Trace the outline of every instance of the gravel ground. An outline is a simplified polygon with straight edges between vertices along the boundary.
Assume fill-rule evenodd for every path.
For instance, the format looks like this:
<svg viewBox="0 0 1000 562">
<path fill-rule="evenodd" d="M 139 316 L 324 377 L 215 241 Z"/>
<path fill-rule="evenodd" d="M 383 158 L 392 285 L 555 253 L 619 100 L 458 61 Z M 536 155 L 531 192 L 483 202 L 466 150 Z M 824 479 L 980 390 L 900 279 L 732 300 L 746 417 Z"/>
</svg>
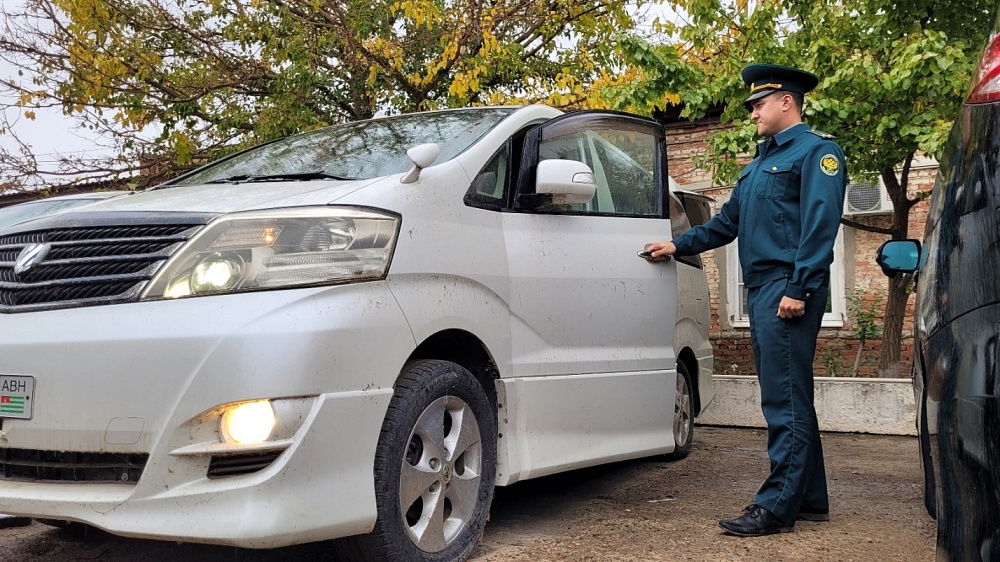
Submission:
<svg viewBox="0 0 1000 562">
<path fill-rule="evenodd" d="M 529 481 L 497 490 L 487 531 L 471 560 L 486 562 L 566 560 L 581 561 L 637 560 L 900 561 L 914 562 L 934 560 L 934 524 L 922 506 L 922 482 L 915 438 L 831 433 L 823 434 L 831 499 L 831 522 L 798 522 L 795 532 L 753 539 L 725 536 L 717 526 L 718 519 L 736 515 L 748 504 L 767 471 L 766 434 L 761 430 L 698 426 L 693 451 L 685 461 L 668 463 L 652 459 L 625 462 Z M 267 551 L 125 539 L 92 530 L 85 533 L 70 532 L 35 523 L 28 527 L 0 530 L 0 560 L 46 562 L 85 560 L 113 560 L 117 562 L 338 560 L 327 543 Z"/>
</svg>

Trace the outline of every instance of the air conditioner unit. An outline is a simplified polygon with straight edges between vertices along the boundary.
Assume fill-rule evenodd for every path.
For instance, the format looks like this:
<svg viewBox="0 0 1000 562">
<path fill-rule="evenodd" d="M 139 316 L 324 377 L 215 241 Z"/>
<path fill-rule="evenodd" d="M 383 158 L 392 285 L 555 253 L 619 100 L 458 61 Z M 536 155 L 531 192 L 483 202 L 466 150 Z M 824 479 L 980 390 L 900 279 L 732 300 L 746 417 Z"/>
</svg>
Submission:
<svg viewBox="0 0 1000 562">
<path fill-rule="evenodd" d="M 889 213 L 893 212 L 893 204 L 880 177 L 877 182 L 867 182 L 850 183 L 846 188 L 846 195 L 844 209 L 844 215 L 863 215 Z"/>
</svg>

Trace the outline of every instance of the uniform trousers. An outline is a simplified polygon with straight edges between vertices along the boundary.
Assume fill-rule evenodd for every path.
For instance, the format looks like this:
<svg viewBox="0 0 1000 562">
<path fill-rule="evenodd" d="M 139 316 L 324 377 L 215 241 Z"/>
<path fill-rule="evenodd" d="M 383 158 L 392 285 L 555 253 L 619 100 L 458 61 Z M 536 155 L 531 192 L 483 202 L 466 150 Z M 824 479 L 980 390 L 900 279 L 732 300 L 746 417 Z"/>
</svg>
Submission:
<svg viewBox="0 0 1000 562">
<path fill-rule="evenodd" d="M 824 461 L 814 402 L 813 364 L 818 334 L 826 306 L 829 288 L 824 286 L 807 297 L 804 316 L 784 320 L 777 316 L 779 304 L 784 295 L 788 279 L 782 278 L 759 287 L 749 288 L 747 301 L 750 323 L 752 349 L 761 392 L 761 408 L 767 424 L 770 473 L 756 495 L 755 502 L 789 525 L 794 523 L 800 512 L 826 512 L 829 507 Z"/>
</svg>

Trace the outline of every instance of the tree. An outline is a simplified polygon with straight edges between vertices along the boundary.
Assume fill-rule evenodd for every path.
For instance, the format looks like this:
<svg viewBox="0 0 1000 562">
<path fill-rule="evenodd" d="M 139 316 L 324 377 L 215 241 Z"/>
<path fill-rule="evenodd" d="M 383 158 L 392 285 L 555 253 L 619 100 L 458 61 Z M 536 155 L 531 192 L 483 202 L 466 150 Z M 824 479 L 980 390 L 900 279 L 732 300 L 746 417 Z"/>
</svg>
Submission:
<svg viewBox="0 0 1000 562">
<path fill-rule="evenodd" d="M 858 347 L 851 375 L 857 378 L 859 374 L 866 342 L 870 338 L 879 338 L 882 334 L 882 328 L 878 322 L 877 313 L 882 300 L 881 294 L 867 295 L 865 291 L 856 288 L 848 296 L 848 309 L 854 319 L 852 333 L 858 340 Z"/>
<path fill-rule="evenodd" d="M 633 38 L 625 42 L 628 61 L 642 68 L 648 81 L 623 88 L 609 88 L 605 94 L 613 106 L 648 111 L 663 88 L 679 94 L 685 116 L 698 117 L 712 104 L 725 104 L 722 119 L 733 127 L 714 135 L 710 141 L 711 153 L 699 164 L 712 170 L 717 185 L 732 184 L 741 163 L 736 156 L 753 151 L 754 128 L 742 104 L 747 92 L 738 71 L 749 62 L 770 62 L 808 69 L 822 78 L 817 90 L 806 98 L 805 119 L 816 128 L 834 134 L 847 155 L 852 180 L 881 177 L 895 208 L 889 228 L 844 218 L 843 224 L 898 239 L 907 238 L 910 209 L 928 194 L 907 195 L 910 166 L 918 151 L 937 156 L 942 149 L 967 90 L 978 55 L 993 23 L 994 3 L 981 0 L 966 2 L 961 8 L 946 0 L 759 0 L 752 6 L 745 0 L 730 5 L 714 0 L 673 0 L 672 5 L 690 18 L 681 24 L 667 24 L 662 30 L 675 39 L 668 44 L 654 45 Z M 898 373 L 902 328 L 911 275 L 898 275 L 890 280 L 884 320 L 884 339 L 878 369 L 890 377 Z"/>
<path fill-rule="evenodd" d="M 490 103 L 545 101 L 561 107 L 586 106 L 593 90 L 623 79 L 610 72 L 618 56 L 617 34 L 634 28 L 635 15 L 624 0 L 233 0 L 27 0 L 22 11 L 3 13 L 4 30 L 0 31 L 0 57 L 18 67 L 20 76 L 0 78 L 0 99 L 10 95 L 28 120 L 39 107 L 54 106 L 77 119 L 78 125 L 101 133 L 111 143 L 113 156 L 102 162 L 63 160 L 55 172 L 42 173 L 29 148 L 0 154 L 0 189 L 22 189 L 88 170 L 104 177 L 127 173 L 138 183 L 147 185 L 205 160 L 255 144 L 329 124 L 389 113 Z M 9 123 L 0 123 L 0 133 L 14 134 Z M 639 0 L 640 7 L 660 0 Z"/>
</svg>

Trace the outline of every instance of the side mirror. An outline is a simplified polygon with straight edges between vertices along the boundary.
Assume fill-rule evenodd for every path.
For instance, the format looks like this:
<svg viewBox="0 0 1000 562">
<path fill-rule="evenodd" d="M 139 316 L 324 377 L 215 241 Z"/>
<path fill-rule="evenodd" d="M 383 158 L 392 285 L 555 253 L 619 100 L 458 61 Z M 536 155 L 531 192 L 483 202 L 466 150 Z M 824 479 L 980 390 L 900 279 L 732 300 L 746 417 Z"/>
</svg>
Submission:
<svg viewBox="0 0 1000 562">
<path fill-rule="evenodd" d="M 906 239 L 908 240 L 891 240 L 882 244 L 877 252 L 876 261 L 886 276 L 892 276 L 898 273 L 913 273 L 919 268 L 921 246 L 918 240 Z"/>
<path fill-rule="evenodd" d="M 422 169 L 430 166 L 436 160 L 440 153 L 440 148 L 438 144 L 434 143 L 428 143 L 415 146 L 407 150 L 407 155 L 413 164 L 413 167 L 400 179 L 401 183 L 414 183 L 418 178 Z"/>
<path fill-rule="evenodd" d="M 539 162 L 537 166 L 535 192 L 538 196 L 550 196 L 551 204 L 562 205 L 571 205 L 588 203 L 593 198 L 596 192 L 596 180 L 593 172 L 588 165 L 574 160 L 552 159 Z"/>
</svg>

